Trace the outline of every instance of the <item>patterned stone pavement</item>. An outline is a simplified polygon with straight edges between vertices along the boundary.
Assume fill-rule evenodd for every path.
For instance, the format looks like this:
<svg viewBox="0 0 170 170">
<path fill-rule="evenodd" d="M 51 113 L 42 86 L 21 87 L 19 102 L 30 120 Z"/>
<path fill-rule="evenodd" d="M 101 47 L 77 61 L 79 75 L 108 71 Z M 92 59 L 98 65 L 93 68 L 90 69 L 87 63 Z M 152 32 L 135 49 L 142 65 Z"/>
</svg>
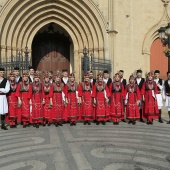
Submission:
<svg viewBox="0 0 170 170">
<path fill-rule="evenodd" d="M 16 169 L 21 170 L 30 170 L 28 169 L 37 170 L 60 170 L 124 170 L 166 170 L 170 169 L 170 126 L 165 123 L 161 124 L 155 121 L 153 125 L 147 125 L 139 122 L 135 125 L 130 125 L 121 121 L 120 126 L 114 126 L 111 122 L 104 126 L 100 125 L 98 126 L 94 124 L 85 126 L 81 123 L 78 123 L 77 126 L 71 127 L 67 124 L 61 127 L 49 126 L 51 127 L 41 127 L 38 129 L 31 127 L 24 129 L 20 126 L 16 129 L 11 129 L 7 131 L 0 130 L 0 170 L 12 170 Z"/>
</svg>

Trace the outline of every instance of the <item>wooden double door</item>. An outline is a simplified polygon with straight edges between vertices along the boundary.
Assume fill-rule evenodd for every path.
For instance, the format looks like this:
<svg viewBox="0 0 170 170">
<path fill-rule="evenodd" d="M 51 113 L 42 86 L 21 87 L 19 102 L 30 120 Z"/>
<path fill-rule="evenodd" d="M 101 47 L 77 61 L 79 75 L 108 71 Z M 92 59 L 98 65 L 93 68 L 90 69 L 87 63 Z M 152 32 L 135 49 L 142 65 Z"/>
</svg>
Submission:
<svg viewBox="0 0 170 170">
<path fill-rule="evenodd" d="M 53 71 L 54 75 L 57 71 L 60 71 L 64 69 L 70 70 L 70 42 L 69 38 L 62 34 L 56 33 L 50 33 L 44 32 L 46 33 L 40 33 L 36 35 L 33 41 L 32 48 L 32 65 L 35 70 L 40 72 L 43 73 L 47 71 Z"/>
</svg>

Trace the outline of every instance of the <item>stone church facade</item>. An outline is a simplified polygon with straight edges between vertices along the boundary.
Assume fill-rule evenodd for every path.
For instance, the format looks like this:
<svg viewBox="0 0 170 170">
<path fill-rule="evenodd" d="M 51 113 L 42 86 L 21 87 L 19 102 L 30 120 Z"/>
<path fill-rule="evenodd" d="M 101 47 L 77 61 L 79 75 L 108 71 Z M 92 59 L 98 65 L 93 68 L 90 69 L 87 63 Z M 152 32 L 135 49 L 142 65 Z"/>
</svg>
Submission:
<svg viewBox="0 0 170 170">
<path fill-rule="evenodd" d="M 66 68 L 70 71 L 75 71 L 77 80 L 81 80 L 82 72 L 82 62 L 83 50 L 86 46 L 89 56 L 93 55 L 94 57 L 109 60 L 112 65 L 112 70 L 111 75 L 121 69 L 125 70 L 125 77 L 127 78 L 131 73 L 140 68 L 145 72 L 158 68 L 162 73 L 162 77 L 166 78 L 167 64 L 167 59 L 163 54 L 163 48 L 158 38 L 158 34 L 157 30 L 162 26 L 166 26 L 169 21 L 170 5 L 168 6 L 169 0 L 111 0 L 22 0 L 0 0 L 0 57 L 1 63 L 8 61 L 12 56 L 17 57 L 18 52 L 24 53 L 26 45 L 28 47 L 30 64 L 41 71 L 52 70 Z"/>
</svg>

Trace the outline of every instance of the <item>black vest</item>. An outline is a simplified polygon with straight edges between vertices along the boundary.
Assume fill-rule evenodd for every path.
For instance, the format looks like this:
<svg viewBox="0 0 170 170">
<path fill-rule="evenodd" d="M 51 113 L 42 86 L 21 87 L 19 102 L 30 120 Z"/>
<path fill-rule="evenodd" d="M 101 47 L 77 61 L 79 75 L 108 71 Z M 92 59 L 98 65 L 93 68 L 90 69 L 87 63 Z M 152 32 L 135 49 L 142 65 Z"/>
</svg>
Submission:
<svg viewBox="0 0 170 170">
<path fill-rule="evenodd" d="M 141 80 L 139 84 L 137 83 L 137 79 L 135 83 L 137 84 L 139 89 L 141 90 L 143 85 L 145 81 L 144 77 L 143 79 L 142 77 Z"/>
<path fill-rule="evenodd" d="M 166 80 L 164 85 L 165 87 L 165 92 L 170 94 L 170 87 L 168 83 L 168 80 Z"/>
<path fill-rule="evenodd" d="M 162 86 L 163 80 L 162 79 L 158 79 L 160 80 L 158 81 L 161 86 Z"/>
<path fill-rule="evenodd" d="M 124 80 L 123 78 L 122 83 L 125 89 L 127 82 L 125 78 Z"/>
<path fill-rule="evenodd" d="M 2 82 L 0 84 L 0 88 L 5 88 L 7 81 L 7 79 L 5 77 Z"/>
<path fill-rule="evenodd" d="M 158 84 L 159 83 L 162 87 L 163 80 L 159 78 Z M 161 91 L 157 85 L 158 92 L 160 92 Z"/>
<path fill-rule="evenodd" d="M 107 86 L 109 87 L 112 82 L 112 79 L 110 77 L 107 82 Z"/>
</svg>

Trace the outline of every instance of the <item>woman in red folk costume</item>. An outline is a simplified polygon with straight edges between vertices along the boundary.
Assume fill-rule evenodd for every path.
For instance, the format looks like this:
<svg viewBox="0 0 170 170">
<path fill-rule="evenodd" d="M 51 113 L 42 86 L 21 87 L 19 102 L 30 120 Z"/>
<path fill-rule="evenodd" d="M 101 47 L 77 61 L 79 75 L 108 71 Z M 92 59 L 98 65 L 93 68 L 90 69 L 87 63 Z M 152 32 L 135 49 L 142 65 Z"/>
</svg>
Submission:
<svg viewBox="0 0 170 170">
<path fill-rule="evenodd" d="M 52 100 L 52 113 L 51 117 L 52 115 L 52 120 L 56 127 L 59 125 L 60 126 L 62 126 L 63 121 L 64 105 L 65 98 L 64 89 L 64 85 L 61 81 L 61 76 L 59 72 L 55 75 L 54 76 L 54 81 L 51 86 L 50 91 L 50 97 Z"/>
<path fill-rule="evenodd" d="M 8 96 L 9 111 L 8 118 L 10 126 L 10 128 L 16 128 L 17 124 L 17 107 L 18 109 L 17 105 L 18 99 L 16 96 L 16 92 L 17 84 L 15 80 L 15 75 L 12 71 L 9 75 L 10 90 L 7 96 Z"/>
<path fill-rule="evenodd" d="M 43 105 L 42 92 L 42 85 L 40 81 L 40 76 L 38 72 L 37 72 L 35 73 L 34 74 L 34 79 L 32 85 L 32 116 L 33 126 L 34 124 L 36 128 L 39 128 L 39 124 L 43 122 L 43 108 L 42 103 Z"/>
<path fill-rule="evenodd" d="M 75 125 L 76 127 L 76 123 L 78 116 L 78 104 L 80 104 L 80 103 L 78 95 L 78 85 L 75 81 L 75 77 L 74 73 L 71 73 L 69 76 L 69 82 L 67 83 L 65 87 L 66 103 L 68 119 L 70 123 L 70 127 L 71 126 Z"/>
<path fill-rule="evenodd" d="M 16 95 L 18 98 L 18 107 L 21 107 L 21 121 L 23 124 L 23 128 L 26 128 L 27 125 L 29 125 L 30 117 L 30 106 L 32 103 L 32 85 L 29 81 L 29 74 L 26 72 L 24 72 L 22 77 L 22 81 L 18 83 L 16 94 Z"/>
<path fill-rule="evenodd" d="M 108 88 L 106 84 L 103 80 L 103 76 L 102 73 L 99 73 L 97 77 L 97 81 L 96 82 L 93 86 L 92 92 L 92 96 L 94 99 L 94 103 L 96 106 L 96 110 L 95 108 L 96 114 L 95 113 L 96 117 L 96 121 L 97 119 L 96 125 L 99 125 L 101 122 L 104 126 L 106 123 L 107 118 L 108 120 L 109 115 L 107 115 L 107 110 L 108 100 L 109 102 L 108 98 L 110 97 L 110 93 Z"/>
<path fill-rule="evenodd" d="M 52 107 L 52 98 L 50 98 L 50 94 L 51 84 L 49 74 L 45 74 L 43 78 L 44 78 L 44 84 L 42 85 L 42 89 L 43 105 L 44 105 L 43 108 L 43 125 L 46 126 L 44 125 L 48 124 L 48 126 L 50 126 L 52 119 L 51 121 Z"/>
<path fill-rule="evenodd" d="M 132 74 L 129 78 L 129 84 L 126 85 L 125 92 L 126 100 L 125 98 L 126 112 L 126 117 L 129 121 L 129 125 L 130 123 L 135 124 L 136 124 L 136 119 L 140 119 L 139 106 L 140 100 L 141 98 L 139 89 L 137 84 L 135 84 L 135 78 Z"/>
<path fill-rule="evenodd" d="M 84 82 L 82 82 L 79 86 L 78 90 L 78 94 L 80 98 L 80 103 L 82 103 L 82 117 L 84 121 L 84 124 L 85 126 L 87 122 L 89 126 L 90 125 L 92 120 L 93 120 L 93 110 L 92 93 L 92 88 L 90 83 L 89 74 L 87 73 L 85 73 L 84 78 Z"/>
<path fill-rule="evenodd" d="M 147 75 L 146 81 L 143 87 L 143 88 L 142 92 L 143 90 L 144 103 L 144 107 L 143 112 L 144 110 L 144 116 L 147 120 L 147 124 L 149 125 L 151 124 L 152 126 L 153 122 L 153 119 L 158 119 L 159 115 L 159 112 L 156 98 L 156 94 L 158 94 L 158 90 L 157 85 L 154 80 L 154 74 L 151 72 L 150 71 Z"/>
<path fill-rule="evenodd" d="M 116 73 L 114 79 L 114 80 L 110 85 L 109 87 L 111 95 L 110 106 L 110 116 L 113 121 L 114 126 L 115 125 L 118 125 L 120 120 L 123 120 L 124 118 L 124 103 L 123 103 L 125 98 L 124 87 L 122 83 L 121 82 L 120 77 L 118 73 Z"/>
</svg>

